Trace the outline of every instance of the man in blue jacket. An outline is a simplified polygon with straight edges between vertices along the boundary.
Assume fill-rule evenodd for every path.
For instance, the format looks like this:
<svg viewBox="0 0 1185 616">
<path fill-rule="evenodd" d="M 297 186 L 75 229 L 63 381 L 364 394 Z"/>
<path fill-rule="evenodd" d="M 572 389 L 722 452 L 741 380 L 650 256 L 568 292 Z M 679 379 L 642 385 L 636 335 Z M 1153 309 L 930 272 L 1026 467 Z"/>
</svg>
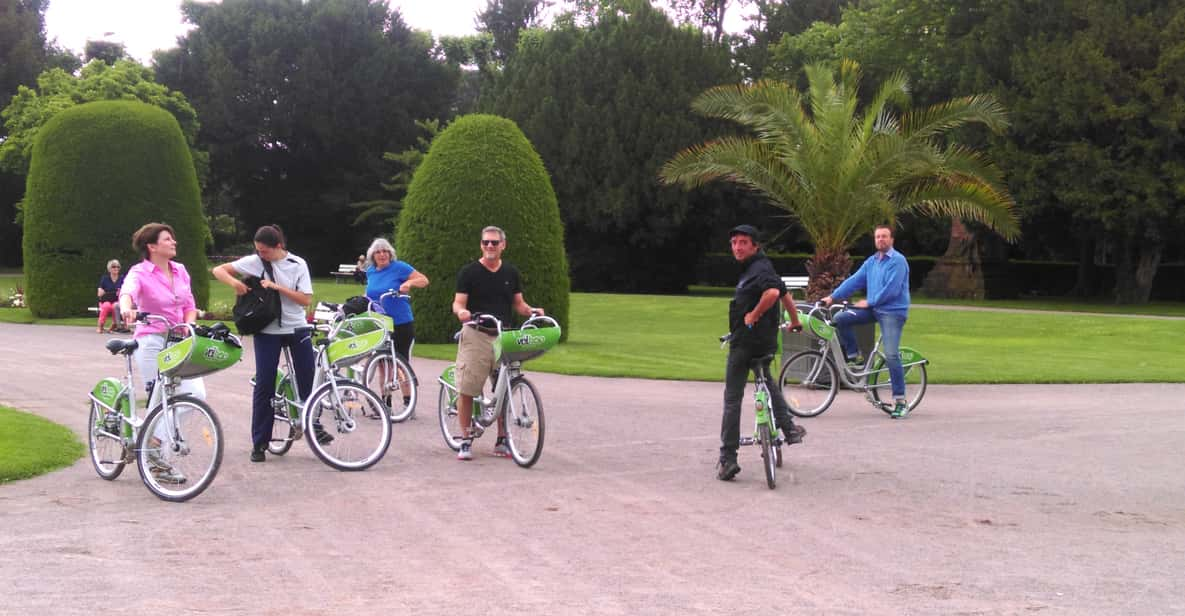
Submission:
<svg viewBox="0 0 1185 616">
<path fill-rule="evenodd" d="M 860 362 L 858 347 L 852 325 L 877 322 L 881 329 L 882 350 L 885 356 L 895 404 L 890 414 L 894 419 L 906 418 L 910 410 L 905 398 L 905 378 L 899 352 L 900 341 L 910 304 L 909 281 L 909 266 L 904 256 L 893 248 L 892 228 L 886 225 L 880 225 L 875 228 L 874 239 L 877 252 L 865 260 L 856 273 L 848 278 L 827 297 L 821 298 L 828 306 L 835 300 L 843 300 L 860 290 L 866 290 L 866 299 L 854 303 L 852 308 L 839 313 L 834 320 L 845 355 L 850 363 Z"/>
</svg>

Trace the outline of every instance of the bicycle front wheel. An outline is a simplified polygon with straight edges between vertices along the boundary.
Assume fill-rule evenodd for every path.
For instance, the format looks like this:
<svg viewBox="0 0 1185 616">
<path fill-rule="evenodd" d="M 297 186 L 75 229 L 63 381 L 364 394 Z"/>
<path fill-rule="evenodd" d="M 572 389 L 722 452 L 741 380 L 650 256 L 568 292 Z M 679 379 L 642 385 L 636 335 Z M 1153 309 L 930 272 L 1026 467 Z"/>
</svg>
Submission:
<svg viewBox="0 0 1185 616">
<path fill-rule="evenodd" d="M 357 471 L 369 468 L 383 458 L 391 442 L 391 424 L 386 407 L 376 394 L 357 382 L 342 379 L 332 383 L 326 383 L 313 392 L 304 408 L 304 428 L 306 440 L 319 459 L 336 470 Z"/>
<path fill-rule="evenodd" d="M 202 493 L 211 483 L 219 470 L 223 453 L 223 438 L 220 423 L 213 410 L 203 401 L 187 394 L 168 399 L 168 409 L 158 405 L 147 417 L 139 437 L 137 460 L 142 479 L 149 490 L 163 500 L 175 502 L 186 501 Z"/>
<path fill-rule="evenodd" d="M 411 418 L 414 414 L 418 393 L 417 379 L 408 362 L 398 354 L 380 353 L 370 358 L 365 365 L 364 377 L 367 388 L 379 395 L 389 409 L 391 421 L 400 422 Z"/>
<path fill-rule="evenodd" d="M 885 357 L 878 351 L 872 363 L 872 372 L 868 377 L 868 385 L 871 395 L 885 413 L 891 413 L 894 400 L 892 393 L 890 376 L 885 363 Z M 927 385 L 927 372 L 925 362 L 904 367 L 905 387 L 905 396 L 910 412 L 918 406 L 926 391 Z"/>
<path fill-rule="evenodd" d="M 833 402 L 839 387 L 839 378 L 834 364 L 819 351 L 803 351 L 792 356 L 785 363 L 779 375 L 779 383 L 784 397 L 792 414 L 799 417 L 814 417 L 826 411 Z"/>
<path fill-rule="evenodd" d="M 107 410 L 92 400 L 88 425 L 88 442 L 91 460 L 98 475 L 105 480 L 114 480 L 122 473 L 126 464 L 125 456 L 126 452 L 121 434 L 122 424 L 117 414 Z"/>
<path fill-rule="evenodd" d="M 545 423 L 541 399 L 534 386 L 528 379 L 520 377 L 512 383 L 509 394 L 509 405 L 504 409 L 508 441 L 512 457 L 520 467 L 527 468 L 535 464 L 541 455 L 544 443 Z"/>
<path fill-rule="evenodd" d="M 767 482 L 768 489 L 774 489 L 776 486 L 776 469 L 777 463 L 775 449 L 768 423 L 761 423 L 758 428 L 758 437 L 761 443 L 763 466 Z"/>
</svg>

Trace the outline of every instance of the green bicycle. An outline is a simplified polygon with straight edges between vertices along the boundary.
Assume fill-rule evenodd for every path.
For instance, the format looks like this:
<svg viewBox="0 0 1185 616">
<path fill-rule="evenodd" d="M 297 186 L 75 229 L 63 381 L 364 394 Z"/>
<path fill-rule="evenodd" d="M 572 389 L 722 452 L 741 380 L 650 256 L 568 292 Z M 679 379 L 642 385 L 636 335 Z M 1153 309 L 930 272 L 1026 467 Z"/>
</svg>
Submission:
<svg viewBox="0 0 1185 616">
<path fill-rule="evenodd" d="M 286 455 L 294 442 L 304 437 L 317 457 L 332 468 L 344 471 L 359 471 L 371 467 L 383 458 L 389 447 L 392 433 L 389 412 L 380 397 L 360 382 L 347 376 L 354 373 L 354 367 L 386 344 L 388 328 L 383 316 L 362 315 L 347 317 L 340 313 L 325 337 L 316 340 L 317 351 L 313 385 L 308 400 L 301 401 L 296 385 L 291 351 L 285 346 L 272 403 L 274 411 L 273 431 L 267 449 L 274 455 Z M 313 327 L 297 329 L 297 333 L 312 335 Z"/>
<path fill-rule="evenodd" d="M 782 446 L 784 442 L 772 410 L 770 394 L 764 368 L 765 364 L 772 360 L 772 355 L 753 358 L 750 362 L 750 370 L 754 376 L 754 396 L 755 424 L 753 437 L 740 437 L 740 446 L 760 445 L 764 471 L 768 488 L 773 490 L 776 486 L 776 469 L 783 466 Z M 733 333 L 719 337 L 722 349 L 731 341 Z"/>
<path fill-rule="evenodd" d="M 136 415 L 137 402 L 133 377 L 133 354 L 140 347 L 137 340 L 109 340 L 105 348 L 113 355 L 124 355 L 128 370 L 124 379 L 104 378 L 89 392 L 90 408 L 87 435 L 91 461 L 98 475 L 108 481 L 118 478 L 128 463 L 137 463 L 144 485 L 159 498 L 173 502 L 187 501 L 202 493 L 210 484 L 219 470 L 223 453 L 223 437 L 219 420 L 207 403 L 193 395 L 177 393 L 182 380 L 206 375 L 230 367 L 241 359 L 241 341 L 221 322 L 209 328 L 187 324 L 174 324 L 162 316 L 141 312 L 136 316 L 139 322 L 158 321 L 169 327 L 167 346 L 158 353 L 155 381 L 147 402 L 148 414 L 142 419 Z"/>
<path fill-rule="evenodd" d="M 856 367 L 848 366 L 833 323 L 833 316 L 851 305 L 846 302 L 829 307 L 821 303 L 799 305 L 800 319 L 805 329 L 815 340 L 816 349 L 793 354 L 784 364 L 779 375 L 779 382 L 791 413 L 799 417 L 815 417 L 827 410 L 834 400 L 841 384 L 851 389 L 862 391 L 872 406 L 890 415 L 893 404 L 889 374 L 879 335 L 863 365 Z M 907 404 L 910 411 L 916 408 L 926 392 L 928 360 L 918 351 L 910 347 L 900 346 L 899 352 L 905 375 Z"/>
<path fill-rule="evenodd" d="M 507 442 L 512 458 L 520 467 L 529 468 L 537 462 L 543 450 L 545 425 L 541 399 L 535 386 L 522 374 L 521 366 L 523 362 L 540 356 L 557 344 L 561 335 L 561 329 L 557 321 L 548 316 L 532 316 L 517 330 L 503 330 L 502 323 L 495 317 L 485 314 L 475 314 L 466 326 L 483 326 L 495 331 L 494 348 L 496 366 L 492 379 L 494 386 L 491 395 L 475 397 L 473 403 L 472 429 L 476 438 L 497 421 L 504 421 L 507 429 Z M 438 405 L 440 427 L 446 443 L 453 451 L 459 451 L 463 437 L 457 407 L 458 392 L 455 377 L 455 364 L 450 364 L 438 379 L 440 390 Z"/>
</svg>

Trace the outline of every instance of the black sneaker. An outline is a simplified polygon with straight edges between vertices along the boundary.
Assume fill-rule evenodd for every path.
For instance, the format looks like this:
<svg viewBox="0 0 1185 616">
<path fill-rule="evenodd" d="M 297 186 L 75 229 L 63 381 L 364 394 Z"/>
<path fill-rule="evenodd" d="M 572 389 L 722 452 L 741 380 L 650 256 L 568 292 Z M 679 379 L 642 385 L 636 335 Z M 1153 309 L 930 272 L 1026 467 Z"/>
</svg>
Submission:
<svg viewBox="0 0 1185 616">
<path fill-rule="evenodd" d="M 332 435 L 325 431 L 321 425 L 314 424 L 314 435 L 318 443 L 324 445 L 331 443 L 335 439 Z"/>
<path fill-rule="evenodd" d="M 717 479 L 724 481 L 730 481 L 742 470 L 736 460 L 720 460 L 717 465 Z"/>
<path fill-rule="evenodd" d="M 250 458 L 251 462 L 266 462 L 265 448 L 254 448 L 251 454 Z"/>
<path fill-rule="evenodd" d="M 806 433 L 805 427 L 797 424 L 791 424 L 789 428 L 780 430 L 782 438 L 786 445 L 791 445 L 801 443 Z"/>
</svg>

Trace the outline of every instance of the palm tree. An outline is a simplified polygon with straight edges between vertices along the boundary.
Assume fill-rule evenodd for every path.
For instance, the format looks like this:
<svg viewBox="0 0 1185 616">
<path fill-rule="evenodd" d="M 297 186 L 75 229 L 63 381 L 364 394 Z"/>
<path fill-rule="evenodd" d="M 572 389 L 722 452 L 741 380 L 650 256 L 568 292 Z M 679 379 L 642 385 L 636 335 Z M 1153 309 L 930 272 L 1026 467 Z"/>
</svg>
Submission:
<svg viewBox="0 0 1185 616">
<path fill-rule="evenodd" d="M 991 96 L 980 95 L 957 99 L 901 114 L 892 109 L 908 105 L 908 83 L 900 72 L 883 83 L 861 114 L 858 110 L 859 66 L 847 59 L 840 64 L 838 76 L 822 64 L 805 67 L 810 91 L 802 93 L 785 83 L 771 81 L 714 87 L 697 97 L 691 105 L 700 115 L 733 121 L 749 129 L 753 135 L 723 137 L 682 151 L 661 168 L 661 181 L 693 188 L 718 179 L 734 182 L 760 194 L 798 220 L 815 245 L 815 253 L 807 264 L 811 299 L 827 294 L 850 273 L 852 265 L 848 250 L 857 239 L 882 221 L 892 225 L 903 211 L 979 221 L 1011 240 L 1020 234 L 1013 204 L 997 168 L 971 149 L 939 140 L 946 131 L 977 122 L 998 133 L 1008 126 L 1004 111 Z"/>
</svg>

